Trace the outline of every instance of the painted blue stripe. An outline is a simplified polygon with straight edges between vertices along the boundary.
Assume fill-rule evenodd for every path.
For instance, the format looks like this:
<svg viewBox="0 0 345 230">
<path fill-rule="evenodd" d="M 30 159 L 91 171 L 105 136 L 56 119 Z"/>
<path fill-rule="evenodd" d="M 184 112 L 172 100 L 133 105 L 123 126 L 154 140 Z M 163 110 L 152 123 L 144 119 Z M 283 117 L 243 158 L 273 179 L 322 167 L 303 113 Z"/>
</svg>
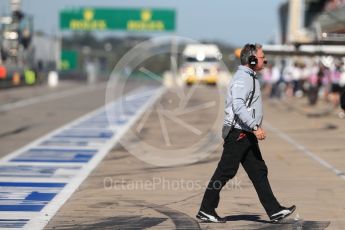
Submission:
<svg viewBox="0 0 345 230">
<path fill-rule="evenodd" d="M 37 212 L 41 211 L 44 207 L 46 205 L 0 205 L 0 211 L 21 211 L 26 212 L 24 211 L 33 212 Z"/>
<path fill-rule="evenodd" d="M 115 119 L 115 118 L 111 120 L 111 123 L 114 124 L 114 123 L 120 125 L 127 123 L 129 121 L 126 119 Z"/>
<path fill-rule="evenodd" d="M 71 131 L 66 131 L 56 134 L 59 135 L 77 136 L 90 137 L 112 137 L 114 134 L 111 132 L 97 132 L 89 130 L 69 130 Z"/>
<path fill-rule="evenodd" d="M 53 199 L 56 194 L 54 193 L 43 193 L 37 192 L 33 192 L 28 196 L 27 196 L 25 200 L 36 201 L 49 201 Z"/>
<path fill-rule="evenodd" d="M 101 123 L 107 123 L 108 122 L 107 117 L 103 117 L 105 118 L 93 118 L 85 120 L 85 122 Z"/>
<path fill-rule="evenodd" d="M 56 138 L 54 137 L 59 138 L 88 138 L 103 139 L 109 139 L 112 137 L 110 136 L 98 136 L 94 135 L 96 136 L 86 135 L 88 136 L 83 135 L 79 135 L 65 134 L 59 134 L 52 137 Z"/>
<path fill-rule="evenodd" d="M 89 146 L 89 142 L 83 141 L 85 142 L 78 141 L 74 142 L 70 141 L 45 141 L 41 143 L 40 146 L 66 146 L 64 147 L 69 146 L 67 147 L 74 146 Z"/>
<path fill-rule="evenodd" d="M 23 228 L 27 222 L 30 220 L 28 219 L 0 219 L 0 228 Z"/>
<path fill-rule="evenodd" d="M 108 120 L 100 121 L 86 120 L 85 121 L 78 123 L 78 125 L 89 124 L 103 124 L 104 125 L 109 124 Z"/>
<path fill-rule="evenodd" d="M 94 138 L 79 138 L 81 139 L 75 138 L 70 139 L 72 138 L 55 137 L 52 137 L 52 138 L 45 140 L 48 141 L 58 141 L 74 143 L 79 142 L 87 142 L 104 143 L 108 141 L 109 140 Z M 68 146 L 65 147 L 68 148 Z"/>
<path fill-rule="evenodd" d="M 12 222 L 17 221 L 27 221 L 30 219 L 0 219 L 0 221 L 7 221 L 11 222 L 14 221 Z"/>
<path fill-rule="evenodd" d="M 51 163 L 86 163 L 93 157 L 91 156 L 76 156 L 75 158 L 71 159 L 62 160 L 58 159 L 23 159 L 14 159 L 10 161 L 12 162 L 31 162 L 44 163 L 42 162 Z"/>
<path fill-rule="evenodd" d="M 103 118 L 105 119 L 100 120 L 96 120 L 92 118 L 84 120 L 84 121 L 79 122 L 79 124 L 86 123 L 108 123 L 107 117 Z"/>
<path fill-rule="evenodd" d="M 0 182 L 0 186 L 15 187 L 52 187 L 61 188 L 65 186 L 65 183 L 49 183 L 31 182 Z"/>
<path fill-rule="evenodd" d="M 84 145 L 99 144 L 103 144 L 107 141 L 106 140 L 102 140 L 96 139 L 96 140 L 91 138 L 89 139 L 80 139 L 80 140 L 76 138 L 75 139 L 59 138 L 51 138 L 41 143 L 42 146 L 42 144 L 51 145 L 55 143 L 60 144 L 58 143 L 65 144 L 67 145 L 65 147 L 69 147 L 68 145 Z"/>
<path fill-rule="evenodd" d="M 81 130 L 74 128 L 70 128 L 72 129 L 65 130 L 62 132 L 60 133 L 74 134 L 78 134 L 83 133 L 85 135 L 97 135 L 108 136 L 112 136 L 113 134 L 114 133 L 106 129 L 101 129 L 99 130 L 95 129 L 91 129 L 87 131 L 83 130 Z"/>
<path fill-rule="evenodd" d="M 92 150 L 86 149 L 81 150 L 79 149 L 29 149 L 29 150 L 16 157 L 12 159 L 11 158 L 11 162 L 67 162 L 88 162 L 97 152 L 97 150 L 93 149 Z"/>
<path fill-rule="evenodd" d="M 154 93 L 140 97 L 140 93 L 130 95 L 136 97 L 127 102 L 122 100 L 117 103 L 112 104 L 111 109 L 117 112 L 121 105 L 121 112 L 112 121 L 108 121 L 108 114 L 104 109 L 85 120 L 75 124 L 44 140 L 38 145 L 43 146 L 57 146 L 54 148 L 34 147 L 11 159 L 12 162 L 64 162 L 71 163 L 80 162 L 84 163 L 89 162 L 91 158 L 99 152 L 99 146 L 109 142 L 117 133 L 112 130 L 108 130 L 110 126 L 115 124 L 119 127 L 127 123 L 138 110 Z M 0 211 L 21 211 L 40 212 L 63 188 L 66 184 L 65 183 L 13 182 L 0 182 Z M 72 167 L 46 166 L 47 168 L 39 166 L 18 167 L 18 171 L 13 168 L 8 168 L 0 166 L 0 176 L 13 176 L 27 178 L 44 177 L 46 178 L 63 177 L 69 178 L 79 171 L 81 167 Z M 14 227 L 20 228 L 25 226 L 29 219 L 0 219 L 0 229 L 4 226 L 9 228 Z M 93 146 L 91 150 L 79 146 Z M 78 147 L 83 149 L 70 149 L 68 146 Z"/>
<path fill-rule="evenodd" d="M 85 123 L 85 124 L 74 126 L 72 126 L 72 128 L 83 129 L 98 128 L 108 128 L 109 126 L 109 124 L 104 125 L 100 124 Z"/>
<path fill-rule="evenodd" d="M 91 118 L 84 121 L 83 122 L 99 123 L 108 123 L 107 117 L 103 117 L 101 118 Z"/>
<path fill-rule="evenodd" d="M 56 137 L 49 139 L 40 143 L 40 146 L 59 146 L 68 148 L 69 147 L 92 146 L 90 147 L 98 148 L 95 146 L 99 146 L 102 145 L 108 141 L 108 139 L 98 139 L 88 138 L 90 139 L 84 138 L 80 139 L 76 138 L 67 138 Z"/>
<path fill-rule="evenodd" d="M 29 182 L 0 182 L 0 211 L 24 211 L 38 212 L 42 210 L 56 195 L 66 184 L 65 183 Z"/>
<path fill-rule="evenodd" d="M 34 152 L 51 153 L 84 153 L 95 153 L 98 151 L 95 149 L 67 149 L 69 148 L 63 149 L 58 149 L 40 148 L 34 148 L 30 149 L 26 152 Z"/>
<path fill-rule="evenodd" d="M 46 166 L 39 166 L 13 165 L 3 165 L 5 166 L 0 166 L 0 176 L 3 177 L 29 177 L 33 178 L 36 177 L 51 178 L 55 177 L 62 178 L 68 178 L 73 177 L 73 175 L 79 171 L 81 167 L 77 166 L 71 167 Z M 63 174 L 61 175 L 56 175 L 57 171 L 58 170 L 62 170 Z M 67 172 L 63 170 L 68 170 Z"/>
<path fill-rule="evenodd" d="M 43 162 L 50 163 L 86 163 L 92 158 L 90 157 L 86 158 L 82 158 L 69 160 L 42 160 L 36 159 L 38 160 L 24 159 L 16 159 L 10 161 L 12 162 L 28 162 L 45 163 Z"/>
</svg>

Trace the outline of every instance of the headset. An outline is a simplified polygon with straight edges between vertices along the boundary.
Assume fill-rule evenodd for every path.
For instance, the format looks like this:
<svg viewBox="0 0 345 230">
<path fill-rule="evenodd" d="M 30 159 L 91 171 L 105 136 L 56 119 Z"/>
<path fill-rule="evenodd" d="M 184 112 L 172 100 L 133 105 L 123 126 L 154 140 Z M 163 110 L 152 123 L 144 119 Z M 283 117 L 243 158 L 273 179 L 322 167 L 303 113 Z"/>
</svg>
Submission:
<svg viewBox="0 0 345 230">
<path fill-rule="evenodd" d="M 258 60 L 256 56 L 255 57 L 254 53 L 256 50 L 256 46 L 253 44 L 249 44 L 249 46 L 248 47 L 252 55 L 249 56 L 247 60 L 248 64 L 252 69 L 258 64 Z"/>
<path fill-rule="evenodd" d="M 253 69 L 254 69 L 257 64 L 258 64 L 258 60 L 256 56 L 255 57 L 256 49 L 256 45 L 252 44 L 246 44 L 245 46 L 247 50 L 249 50 L 251 55 L 247 58 L 247 62 L 250 68 Z M 266 65 L 268 63 L 266 59 L 265 60 L 264 58 L 263 63 Z"/>
</svg>

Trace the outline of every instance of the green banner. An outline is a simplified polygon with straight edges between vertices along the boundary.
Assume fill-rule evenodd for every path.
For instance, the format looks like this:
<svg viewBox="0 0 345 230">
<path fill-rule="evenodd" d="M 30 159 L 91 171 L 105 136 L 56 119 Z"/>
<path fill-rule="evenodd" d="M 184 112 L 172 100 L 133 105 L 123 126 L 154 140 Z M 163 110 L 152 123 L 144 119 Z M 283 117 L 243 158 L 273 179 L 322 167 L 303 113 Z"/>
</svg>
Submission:
<svg viewBox="0 0 345 230">
<path fill-rule="evenodd" d="M 86 31 L 97 30 L 113 30 L 136 31 L 175 31 L 175 11 L 168 9 L 122 9 L 100 8 L 77 8 L 79 9 L 64 10 L 60 12 L 60 28 L 63 30 L 82 30 Z"/>
<path fill-rule="evenodd" d="M 60 69 L 63 70 L 74 70 L 77 68 L 78 64 L 78 54 L 76 51 L 68 50 L 62 50 L 61 53 L 61 64 Z"/>
</svg>

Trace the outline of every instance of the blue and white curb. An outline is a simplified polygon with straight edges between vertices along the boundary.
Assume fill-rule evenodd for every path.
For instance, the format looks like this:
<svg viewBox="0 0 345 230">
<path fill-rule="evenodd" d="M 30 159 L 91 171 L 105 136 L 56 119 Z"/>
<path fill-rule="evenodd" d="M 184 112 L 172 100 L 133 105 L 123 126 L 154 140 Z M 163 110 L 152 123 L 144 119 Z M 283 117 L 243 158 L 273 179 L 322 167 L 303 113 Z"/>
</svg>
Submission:
<svg viewBox="0 0 345 230">
<path fill-rule="evenodd" d="M 152 106 L 165 91 L 164 87 L 145 86 L 135 90 L 127 95 L 80 118 L 34 141 L 14 152 L 0 159 L 0 229 L 43 229 L 49 221 L 91 172 L 114 146 L 124 134 L 145 111 L 148 107 Z M 123 112 L 117 117 L 108 121 L 106 109 L 118 111 L 120 107 Z"/>
</svg>

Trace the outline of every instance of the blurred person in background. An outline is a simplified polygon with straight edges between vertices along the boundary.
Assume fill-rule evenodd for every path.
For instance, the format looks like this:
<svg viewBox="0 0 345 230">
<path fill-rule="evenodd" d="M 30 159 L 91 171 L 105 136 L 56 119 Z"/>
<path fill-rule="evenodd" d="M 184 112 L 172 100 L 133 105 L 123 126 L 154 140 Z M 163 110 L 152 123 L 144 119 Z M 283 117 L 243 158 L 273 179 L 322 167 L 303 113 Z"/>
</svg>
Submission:
<svg viewBox="0 0 345 230">
<path fill-rule="evenodd" d="M 321 74 L 320 76 L 319 73 L 319 66 L 317 62 L 314 62 L 311 68 L 309 77 L 308 79 L 309 83 L 308 96 L 308 100 L 310 105 L 314 105 L 317 103 L 318 99 L 319 91 L 322 84 Z"/>
<path fill-rule="evenodd" d="M 268 62 L 267 67 L 266 67 L 262 70 L 262 74 L 263 88 L 263 95 L 269 97 L 272 89 L 271 79 L 272 77 L 272 64 Z"/>
<path fill-rule="evenodd" d="M 257 72 L 262 70 L 266 61 L 261 44 L 246 44 L 242 49 L 240 55 L 241 64 L 231 81 L 227 94 L 225 110 L 224 127 L 223 125 L 222 136 L 224 139 L 223 152 L 221 158 L 204 194 L 202 202 L 199 211 L 196 216 L 198 220 L 217 223 L 225 223 L 226 219 L 218 216 L 216 212 L 220 198 L 220 192 L 226 183 L 235 176 L 241 163 L 253 184 L 260 201 L 271 221 L 276 222 L 290 215 L 296 208 L 294 205 L 288 208 L 281 206 L 275 197 L 272 190 L 267 176 L 268 170 L 264 160 L 263 160 L 258 141 L 266 139 L 266 133 L 262 127 L 263 113 L 262 99 L 259 81 L 256 76 Z"/>
<path fill-rule="evenodd" d="M 311 64 L 306 60 L 304 60 L 302 64 L 301 62 L 301 78 L 300 82 L 303 94 L 303 95 L 307 95 L 308 90 L 309 86 L 309 81 L 308 81 L 310 76 L 311 68 Z"/>
<path fill-rule="evenodd" d="M 330 75 L 330 71 L 328 67 L 325 64 L 321 63 L 318 74 L 319 76 L 322 80 L 322 85 L 323 97 L 326 102 L 329 102 L 329 95 L 331 86 Z"/>
<path fill-rule="evenodd" d="M 281 95 L 280 89 L 281 77 L 281 69 L 279 65 L 274 65 L 272 68 L 271 82 L 272 88 L 271 86 L 270 98 L 273 99 L 280 99 Z"/>
<path fill-rule="evenodd" d="M 330 83 L 331 85 L 329 97 L 334 109 L 338 108 L 340 99 L 341 88 L 340 83 L 341 70 L 342 64 L 340 61 L 341 60 L 335 60 L 331 68 L 330 73 Z"/>
<path fill-rule="evenodd" d="M 303 96 L 302 85 L 302 72 L 300 63 L 297 61 L 296 60 L 292 69 L 292 77 L 293 91 L 293 95 L 297 97 L 301 97 Z"/>
<path fill-rule="evenodd" d="M 294 68 L 290 61 L 288 64 L 286 64 L 282 71 L 283 76 L 282 77 L 285 83 L 285 95 L 288 97 L 292 97 L 293 95 L 293 68 Z"/>
<path fill-rule="evenodd" d="M 342 92 L 340 98 L 340 106 L 342 109 L 343 110 L 339 113 L 339 117 L 343 119 L 345 118 L 345 63 L 343 60 L 342 64 L 340 76 L 339 83 Z"/>
</svg>

